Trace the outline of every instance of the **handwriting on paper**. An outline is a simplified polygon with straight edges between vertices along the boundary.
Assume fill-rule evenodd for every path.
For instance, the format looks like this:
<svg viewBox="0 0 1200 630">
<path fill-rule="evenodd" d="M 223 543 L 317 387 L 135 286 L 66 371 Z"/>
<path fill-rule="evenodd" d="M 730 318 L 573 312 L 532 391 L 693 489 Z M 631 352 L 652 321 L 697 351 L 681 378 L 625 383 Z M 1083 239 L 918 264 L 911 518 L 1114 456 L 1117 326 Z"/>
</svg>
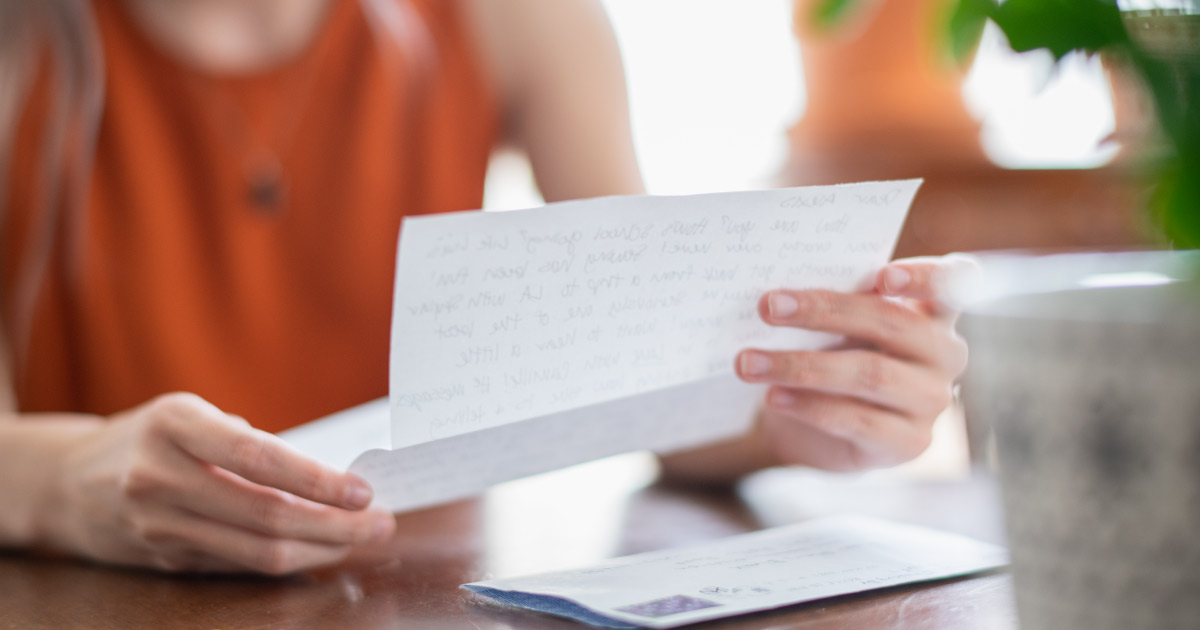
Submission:
<svg viewBox="0 0 1200 630">
<path fill-rule="evenodd" d="M 729 373 L 736 353 L 744 347 L 816 347 L 831 340 L 819 334 L 769 327 L 759 319 L 757 305 L 762 292 L 775 288 L 856 289 L 886 260 L 919 182 L 904 181 L 682 197 L 600 198 L 508 213 L 462 213 L 406 219 L 398 255 L 392 343 L 391 394 L 394 448 L 421 443 Z"/>
</svg>

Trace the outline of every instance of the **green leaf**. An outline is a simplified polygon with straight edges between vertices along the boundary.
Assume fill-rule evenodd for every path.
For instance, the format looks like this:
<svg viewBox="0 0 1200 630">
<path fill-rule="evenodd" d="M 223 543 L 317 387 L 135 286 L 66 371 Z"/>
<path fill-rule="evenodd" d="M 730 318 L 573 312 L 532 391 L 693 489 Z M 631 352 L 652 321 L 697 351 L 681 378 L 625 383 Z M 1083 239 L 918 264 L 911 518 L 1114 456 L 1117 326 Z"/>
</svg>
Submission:
<svg viewBox="0 0 1200 630">
<path fill-rule="evenodd" d="M 993 11 L 992 18 L 1005 34 L 1011 47 L 1019 52 L 1043 48 L 1049 50 L 1057 60 L 1075 49 L 1093 53 L 1105 48 L 1124 46 L 1129 41 L 1115 0 L 1006 0 Z"/>
<path fill-rule="evenodd" d="M 959 65 L 965 67 L 970 63 L 982 35 L 987 20 L 997 6 L 995 0 L 956 0 L 951 8 L 946 29 L 948 51 L 952 59 Z"/>
<path fill-rule="evenodd" d="M 1174 248 L 1200 249 L 1200 64 L 1183 60 L 1159 57 L 1132 45 L 1125 51 L 1151 91 L 1160 124 L 1169 143 L 1170 157 L 1157 168 L 1157 181 L 1150 203 L 1151 216 Z"/>
<path fill-rule="evenodd" d="M 828 30 L 836 27 L 845 21 L 846 17 L 852 13 L 857 6 L 863 4 L 864 0 L 820 0 L 813 8 L 811 15 L 813 25 L 818 28 Z"/>
<path fill-rule="evenodd" d="M 1177 159 L 1161 171 L 1150 202 L 1151 213 L 1173 248 L 1182 249 L 1200 249 L 1200 181 L 1194 175 L 1195 169 L 1200 166 L 1193 161 L 1182 159 Z"/>
</svg>

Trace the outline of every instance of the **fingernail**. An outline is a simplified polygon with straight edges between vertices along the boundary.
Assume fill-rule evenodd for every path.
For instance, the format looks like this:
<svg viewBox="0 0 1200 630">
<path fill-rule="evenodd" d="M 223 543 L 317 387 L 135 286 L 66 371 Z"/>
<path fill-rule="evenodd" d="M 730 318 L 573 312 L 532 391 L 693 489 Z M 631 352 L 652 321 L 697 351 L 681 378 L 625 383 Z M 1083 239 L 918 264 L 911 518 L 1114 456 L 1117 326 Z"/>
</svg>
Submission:
<svg viewBox="0 0 1200 630">
<path fill-rule="evenodd" d="M 769 312 L 772 317 L 777 319 L 787 317 L 797 312 L 799 308 L 799 302 L 793 297 L 785 293 L 776 292 L 771 294 L 768 298 L 768 306 Z"/>
<path fill-rule="evenodd" d="M 741 370 L 744 375 L 756 376 L 765 375 L 770 371 L 772 363 L 770 357 L 762 353 L 756 352 L 747 352 L 742 355 L 741 362 Z"/>
<path fill-rule="evenodd" d="M 770 404 L 775 407 L 780 407 L 784 408 L 791 407 L 796 403 L 796 397 L 786 391 L 776 390 L 771 393 L 770 400 Z"/>
<path fill-rule="evenodd" d="M 344 503 L 348 508 L 355 509 L 365 508 L 369 505 L 373 497 L 372 489 L 365 482 L 357 478 L 352 480 L 347 489 Z"/>
<path fill-rule="evenodd" d="M 391 537 L 394 527 L 395 520 L 393 516 L 389 515 L 381 516 L 377 521 L 373 534 L 372 540 L 376 542 L 383 541 Z"/>
<path fill-rule="evenodd" d="M 884 271 L 884 288 L 889 293 L 898 293 L 907 287 L 911 280 L 911 274 L 904 269 L 897 267 L 890 267 Z"/>
</svg>

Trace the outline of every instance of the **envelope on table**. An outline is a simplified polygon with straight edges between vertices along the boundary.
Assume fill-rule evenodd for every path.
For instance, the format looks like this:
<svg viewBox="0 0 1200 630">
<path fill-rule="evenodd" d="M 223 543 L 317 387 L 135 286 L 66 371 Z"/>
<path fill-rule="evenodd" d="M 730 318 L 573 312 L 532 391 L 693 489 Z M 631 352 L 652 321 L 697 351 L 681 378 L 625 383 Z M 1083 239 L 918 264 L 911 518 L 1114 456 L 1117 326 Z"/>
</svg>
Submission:
<svg viewBox="0 0 1200 630">
<path fill-rule="evenodd" d="M 668 628 L 838 596 L 906 584 L 944 579 L 995 569 L 1009 563 L 1007 550 L 968 538 L 921 527 L 856 516 L 835 516 L 738 535 L 694 545 L 611 559 L 592 566 L 538 575 L 495 579 L 463 585 L 462 587 L 502 604 L 567 617 L 603 628 Z"/>
</svg>

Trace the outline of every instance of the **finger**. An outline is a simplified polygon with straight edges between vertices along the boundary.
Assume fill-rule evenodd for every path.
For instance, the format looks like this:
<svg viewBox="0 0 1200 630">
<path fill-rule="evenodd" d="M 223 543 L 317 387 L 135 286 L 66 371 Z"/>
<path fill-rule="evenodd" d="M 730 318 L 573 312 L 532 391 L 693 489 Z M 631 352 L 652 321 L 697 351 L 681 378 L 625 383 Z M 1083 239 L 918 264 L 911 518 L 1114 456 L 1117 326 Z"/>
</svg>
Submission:
<svg viewBox="0 0 1200 630">
<path fill-rule="evenodd" d="M 738 355 L 737 370 L 740 377 L 749 382 L 764 383 L 855 398 L 913 418 L 937 416 L 951 401 L 950 387 L 943 379 L 925 369 L 876 352 L 864 350 L 829 351 L 782 351 L 746 350 Z"/>
<path fill-rule="evenodd" d="M 162 500 L 215 521 L 233 525 L 272 537 L 297 539 L 330 544 L 359 544 L 383 540 L 391 536 L 395 525 L 394 515 L 382 510 L 346 510 L 308 500 L 277 489 L 261 486 L 220 468 L 206 464 L 180 452 L 179 460 L 174 466 L 176 479 L 168 486 L 170 490 Z"/>
<path fill-rule="evenodd" d="M 349 509 L 362 509 L 370 504 L 372 492 L 366 482 L 354 475 L 337 471 L 299 453 L 277 436 L 254 429 L 232 418 L 201 398 L 186 394 L 174 394 L 158 399 L 159 410 L 167 420 L 166 425 L 174 442 L 193 457 L 227 470 L 257 484 L 279 489 L 305 499 Z"/>
<path fill-rule="evenodd" d="M 878 273 L 875 287 L 877 292 L 883 295 L 924 300 L 943 306 L 955 303 L 954 294 L 963 288 L 982 280 L 981 267 L 974 257 L 964 254 L 951 254 L 943 257 L 924 257 L 903 259 L 891 262 Z"/>
<path fill-rule="evenodd" d="M 779 326 L 788 326 L 843 335 L 852 340 L 864 341 L 888 353 L 957 374 L 965 362 L 966 347 L 962 340 L 946 322 L 935 319 L 900 302 L 873 294 L 854 294 L 820 290 L 776 290 L 765 294 L 759 304 L 760 314 L 765 322 Z"/>
<path fill-rule="evenodd" d="M 180 510 L 170 509 L 159 515 L 164 533 L 160 538 L 171 538 L 168 544 L 183 546 L 216 560 L 246 570 L 275 575 L 283 575 L 332 564 L 343 560 L 352 548 L 348 545 L 334 545 L 266 536 L 209 520 L 200 515 Z"/>
<path fill-rule="evenodd" d="M 825 454 L 824 467 L 840 470 L 859 470 L 869 468 L 892 466 L 909 460 L 923 452 L 930 443 L 930 421 L 915 422 L 888 410 L 851 398 L 818 392 L 777 387 L 772 387 L 767 395 L 768 421 L 776 423 L 786 422 L 800 424 L 844 441 L 846 445 L 838 449 L 835 443 L 832 452 Z"/>
</svg>

